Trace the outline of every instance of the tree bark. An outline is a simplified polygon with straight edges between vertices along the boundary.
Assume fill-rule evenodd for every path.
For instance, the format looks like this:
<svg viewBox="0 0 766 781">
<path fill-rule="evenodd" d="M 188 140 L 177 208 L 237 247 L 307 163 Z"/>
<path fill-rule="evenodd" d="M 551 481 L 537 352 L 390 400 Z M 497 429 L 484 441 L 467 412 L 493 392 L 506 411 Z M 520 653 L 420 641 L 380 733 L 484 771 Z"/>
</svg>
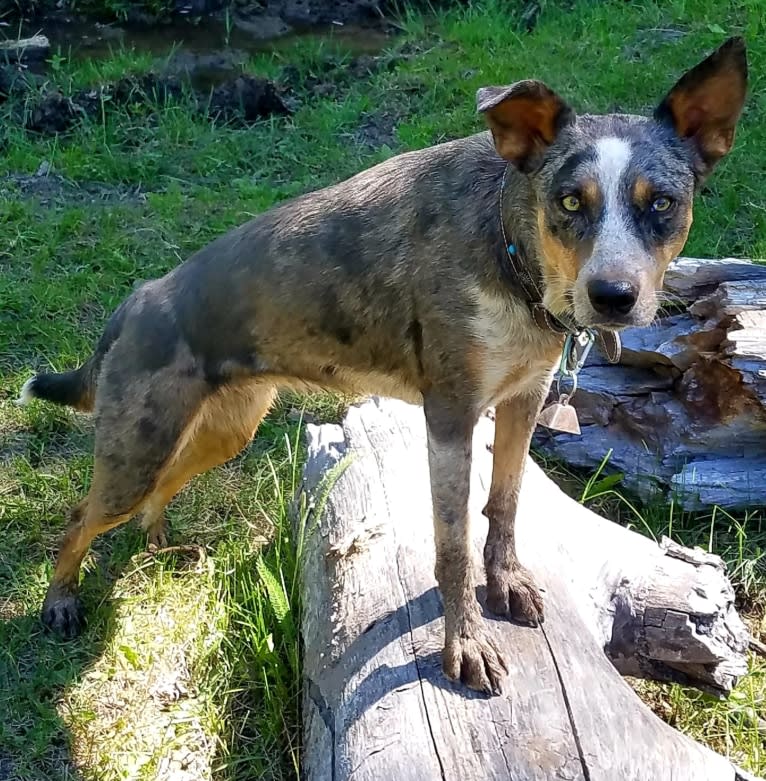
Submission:
<svg viewBox="0 0 766 781">
<path fill-rule="evenodd" d="M 349 410 L 342 425 L 308 426 L 308 455 L 304 473 L 305 527 L 302 561 L 304 666 L 304 778 L 308 781 L 484 781 L 488 779 L 598 781 L 732 781 L 749 778 L 729 761 L 667 726 L 645 706 L 619 673 L 681 682 L 724 696 L 747 669 L 748 634 L 734 607 L 732 589 L 719 558 L 668 543 L 661 545 L 599 517 L 564 494 L 530 459 L 527 465 L 520 501 L 517 539 L 521 561 L 532 570 L 544 593 L 547 621 L 538 629 L 518 626 L 485 613 L 487 624 L 506 653 L 511 669 L 503 696 L 487 698 L 447 681 L 441 673 L 442 607 L 434 576 L 434 551 L 424 421 L 421 409 L 396 401 L 373 399 Z M 478 564 L 487 526 L 481 511 L 490 484 L 492 421 L 483 417 L 475 431 L 471 500 L 478 583 L 485 582 Z"/>
</svg>

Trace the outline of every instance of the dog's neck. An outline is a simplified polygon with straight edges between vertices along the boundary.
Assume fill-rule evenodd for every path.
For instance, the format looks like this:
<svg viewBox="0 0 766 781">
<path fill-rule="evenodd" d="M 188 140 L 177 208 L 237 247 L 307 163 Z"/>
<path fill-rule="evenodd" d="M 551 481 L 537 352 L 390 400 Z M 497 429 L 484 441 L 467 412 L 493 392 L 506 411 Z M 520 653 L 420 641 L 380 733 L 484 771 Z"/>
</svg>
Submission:
<svg viewBox="0 0 766 781">
<path fill-rule="evenodd" d="M 558 313 L 551 313 L 544 305 L 545 283 L 536 215 L 538 206 L 537 199 L 527 178 L 517 172 L 510 164 L 506 164 L 499 184 L 497 200 L 497 216 L 502 242 L 498 260 L 503 276 L 524 298 L 536 323 L 542 328 L 563 334 L 576 332 L 581 329 L 573 319 Z"/>
</svg>

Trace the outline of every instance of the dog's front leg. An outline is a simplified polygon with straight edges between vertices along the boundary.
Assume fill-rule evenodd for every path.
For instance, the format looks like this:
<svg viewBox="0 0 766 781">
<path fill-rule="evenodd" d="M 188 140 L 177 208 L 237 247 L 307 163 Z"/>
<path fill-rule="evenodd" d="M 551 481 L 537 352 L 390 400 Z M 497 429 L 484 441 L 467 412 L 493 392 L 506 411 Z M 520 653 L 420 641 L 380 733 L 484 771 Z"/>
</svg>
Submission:
<svg viewBox="0 0 766 781">
<path fill-rule="evenodd" d="M 489 528 L 484 553 L 487 582 L 487 605 L 495 613 L 508 616 L 536 626 L 543 618 L 543 602 L 532 576 L 518 561 L 515 543 L 515 523 L 519 493 L 526 459 L 538 415 L 544 398 L 541 393 L 510 398 L 497 406 L 495 417 L 495 427 L 493 472 L 488 501 L 484 511 L 489 520 Z"/>
<path fill-rule="evenodd" d="M 468 512 L 470 480 L 472 434 L 476 418 L 455 404 L 427 398 L 424 406 L 427 424 L 429 461 L 436 545 L 436 576 L 444 603 L 445 619 L 445 646 L 443 656 L 443 672 L 451 679 L 460 678 L 468 687 L 489 693 L 499 693 L 502 681 L 508 671 L 502 656 L 487 632 L 476 600 Z"/>
</svg>

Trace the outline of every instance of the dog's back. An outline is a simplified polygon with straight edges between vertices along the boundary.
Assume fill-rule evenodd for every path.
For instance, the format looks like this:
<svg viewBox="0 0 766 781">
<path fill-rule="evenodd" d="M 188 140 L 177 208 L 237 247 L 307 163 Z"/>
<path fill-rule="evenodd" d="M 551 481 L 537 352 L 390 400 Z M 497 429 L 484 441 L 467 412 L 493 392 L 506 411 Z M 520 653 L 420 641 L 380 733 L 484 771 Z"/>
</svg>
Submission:
<svg viewBox="0 0 766 781">
<path fill-rule="evenodd" d="M 37 375 L 22 389 L 24 401 L 37 397 L 85 410 L 92 409 L 104 356 L 126 328 L 132 348 L 125 374 L 171 362 L 178 343 L 186 345 L 210 385 L 217 386 L 230 380 L 267 374 L 286 382 L 365 391 L 375 389 L 416 402 L 434 370 L 447 369 L 449 345 L 440 345 L 433 367 L 428 335 L 466 329 L 456 348 L 462 351 L 475 303 L 476 283 L 498 284 L 494 259 L 487 256 L 488 239 L 494 251 L 502 251 L 497 229 L 495 191 L 503 166 L 494 152 L 488 132 L 394 157 L 341 183 L 296 198 L 275 207 L 212 242 L 162 278 L 143 285 L 128 298 L 112 318 L 92 358 L 77 371 Z"/>
</svg>

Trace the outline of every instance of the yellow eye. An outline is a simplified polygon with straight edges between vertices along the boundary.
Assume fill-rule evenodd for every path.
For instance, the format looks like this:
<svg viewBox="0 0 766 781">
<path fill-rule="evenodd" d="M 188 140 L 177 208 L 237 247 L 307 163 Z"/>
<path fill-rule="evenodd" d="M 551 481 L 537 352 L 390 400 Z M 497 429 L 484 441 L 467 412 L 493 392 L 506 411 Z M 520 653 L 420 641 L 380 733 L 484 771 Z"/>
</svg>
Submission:
<svg viewBox="0 0 766 781">
<path fill-rule="evenodd" d="M 566 195 L 561 200 L 561 204 L 564 209 L 569 212 L 576 212 L 580 210 L 581 206 L 580 199 L 573 195 Z"/>
<path fill-rule="evenodd" d="M 669 210 L 672 204 L 671 198 L 664 197 L 659 197 L 654 200 L 651 205 L 651 210 L 654 212 L 665 212 Z"/>
</svg>

